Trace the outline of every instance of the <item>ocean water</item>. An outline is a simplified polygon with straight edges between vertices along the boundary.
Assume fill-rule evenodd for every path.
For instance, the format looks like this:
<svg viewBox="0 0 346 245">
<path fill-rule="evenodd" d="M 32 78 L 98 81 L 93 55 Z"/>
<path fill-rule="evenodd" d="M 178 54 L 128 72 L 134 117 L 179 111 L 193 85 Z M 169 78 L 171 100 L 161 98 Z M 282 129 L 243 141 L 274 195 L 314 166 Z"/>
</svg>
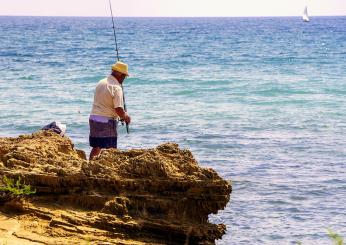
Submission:
<svg viewBox="0 0 346 245">
<path fill-rule="evenodd" d="M 130 64 L 131 77 L 124 82 L 128 109 L 133 121 L 128 136 L 123 126 L 120 130 L 119 145 L 121 149 L 152 147 L 167 141 L 173 141 L 192 151 L 202 166 L 214 168 L 222 177 L 233 181 L 233 193 L 226 209 L 209 217 L 213 222 L 227 224 L 228 232 L 217 244 L 313 244 L 331 244 L 327 234 L 328 227 L 346 237 L 346 28 L 346 17 L 313 17 L 310 23 L 303 23 L 300 17 L 284 18 L 117 18 L 116 22 L 121 59 Z M 110 66 L 115 60 L 114 42 L 110 18 L 0 17 L 0 137 L 30 133 L 55 120 L 67 123 L 67 133 L 79 148 L 89 153 L 88 140 L 88 121 L 95 83 L 109 73 Z"/>
</svg>

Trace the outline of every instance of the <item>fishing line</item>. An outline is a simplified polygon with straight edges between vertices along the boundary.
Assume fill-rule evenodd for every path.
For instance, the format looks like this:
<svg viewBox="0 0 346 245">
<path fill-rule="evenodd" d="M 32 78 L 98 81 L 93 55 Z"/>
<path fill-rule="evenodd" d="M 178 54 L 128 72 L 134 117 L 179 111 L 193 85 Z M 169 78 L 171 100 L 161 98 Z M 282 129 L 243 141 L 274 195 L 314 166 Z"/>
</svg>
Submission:
<svg viewBox="0 0 346 245">
<path fill-rule="evenodd" d="M 109 4 L 112 20 L 113 28 L 114 38 L 116 50 L 117 58 L 118 62 L 119 60 L 119 55 L 118 46 L 116 33 L 115 28 L 115 24 L 113 14 L 111 2 L 111 0 L 109 0 Z"/>
<path fill-rule="evenodd" d="M 116 49 L 117 61 L 119 61 L 119 53 L 117 39 L 115 28 L 115 23 L 113 13 L 111 2 L 111 0 L 109 0 L 109 4 L 112 20 L 113 27 L 114 39 Z M 125 95 L 124 90 L 122 84 L 121 85 L 122 90 L 123 94 L 123 97 L 124 111 L 127 112 L 127 109 L 125 101 Z M 129 126 L 127 122 L 126 124 L 126 130 L 129 135 Z M 123 125 L 123 122 L 122 123 Z"/>
</svg>

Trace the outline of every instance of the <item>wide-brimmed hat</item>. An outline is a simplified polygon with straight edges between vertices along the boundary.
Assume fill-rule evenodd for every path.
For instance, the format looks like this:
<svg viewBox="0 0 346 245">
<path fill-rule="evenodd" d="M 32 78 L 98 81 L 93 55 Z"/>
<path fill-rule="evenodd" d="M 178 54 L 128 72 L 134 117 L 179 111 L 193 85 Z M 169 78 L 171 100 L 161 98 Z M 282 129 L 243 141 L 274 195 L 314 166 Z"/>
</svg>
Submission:
<svg viewBox="0 0 346 245">
<path fill-rule="evenodd" d="M 112 65 L 112 69 L 113 71 L 117 71 L 121 73 L 127 75 L 125 76 L 129 76 L 128 70 L 128 66 L 127 64 L 120 61 L 117 61 L 116 63 Z"/>
</svg>

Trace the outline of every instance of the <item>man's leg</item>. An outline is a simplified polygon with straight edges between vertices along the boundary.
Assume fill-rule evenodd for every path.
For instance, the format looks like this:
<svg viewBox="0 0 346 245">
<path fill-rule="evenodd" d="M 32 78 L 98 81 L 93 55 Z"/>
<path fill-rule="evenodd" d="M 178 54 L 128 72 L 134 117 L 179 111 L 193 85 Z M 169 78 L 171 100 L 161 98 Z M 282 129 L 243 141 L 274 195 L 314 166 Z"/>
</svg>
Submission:
<svg viewBox="0 0 346 245">
<path fill-rule="evenodd" d="M 89 160 L 93 160 L 93 158 L 99 155 L 101 151 L 101 148 L 97 147 L 96 147 L 92 148 L 92 149 L 90 153 Z"/>
</svg>

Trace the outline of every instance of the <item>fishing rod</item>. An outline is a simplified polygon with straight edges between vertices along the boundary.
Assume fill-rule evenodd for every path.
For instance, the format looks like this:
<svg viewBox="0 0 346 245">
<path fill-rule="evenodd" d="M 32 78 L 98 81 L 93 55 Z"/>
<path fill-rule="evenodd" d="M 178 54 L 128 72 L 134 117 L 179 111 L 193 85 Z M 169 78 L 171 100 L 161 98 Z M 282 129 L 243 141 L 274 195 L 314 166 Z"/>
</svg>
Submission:
<svg viewBox="0 0 346 245">
<path fill-rule="evenodd" d="M 109 0 L 109 5 L 112 19 L 113 29 L 114 38 L 116 50 L 117 61 L 119 61 L 119 53 L 117 39 L 115 28 L 115 24 L 113 14 L 112 6 L 111 4 L 111 0 Z M 123 97 L 124 111 L 127 112 L 127 109 L 125 99 L 125 95 L 122 83 L 121 86 L 123 94 Z M 126 124 L 126 130 L 129 135 L 129 126 L 127 122 Z M 122 123 L 123 125 L 123 122 Z"/>
<path fill-rule="evenodd" d="M 121 60 L 119 58 L 119 54 L 117 40 L 115 28 L 115 24 L 113 14 L 111 2 L 111 0 L 109 0 L 110 11 L 111 13 L 113 28 L 114 38 L 116 50 L 117 57 L 117 61 Z"/>
</svg>

